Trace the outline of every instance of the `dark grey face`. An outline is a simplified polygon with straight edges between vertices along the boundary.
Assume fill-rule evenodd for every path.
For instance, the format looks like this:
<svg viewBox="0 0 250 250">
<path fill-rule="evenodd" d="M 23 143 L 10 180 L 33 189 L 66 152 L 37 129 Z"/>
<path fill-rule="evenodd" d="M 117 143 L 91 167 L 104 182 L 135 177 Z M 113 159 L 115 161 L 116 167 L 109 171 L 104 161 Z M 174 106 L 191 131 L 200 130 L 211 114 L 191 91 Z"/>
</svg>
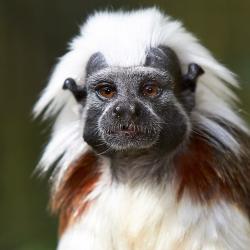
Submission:
<svg viewBox="0 0 250 250">
<path fill-rule="evenodd" d="M 145 64 L 143 66 L 129 67 L 109 67 L 101 53 L 94 54 L 90 59 L 87 66 L 86 87 L 85 101 L 87 111 L 86 116 L 85 127 L 83 136 L 85 141 L 95 149 L 98 153 L 111 153 L 115 151 L 127 151 L 136 152 L 148 148 L 169 152 L 176 148 L 187 136 L 190 128 L 189 115 L 194 104 L 194 97 L 195 83 L 196 79 L 202 72 L 201 68 L 196 64 L 192 64 L 187 75 L 182 76 L 179 62 L 175 54 L 170 48 L 165 47 L 151 48 L 147 53 Z M 75 86 L 70 89 L 76 97 L 80 96 L 78 91 L 73 92 Z"/>
</svg>

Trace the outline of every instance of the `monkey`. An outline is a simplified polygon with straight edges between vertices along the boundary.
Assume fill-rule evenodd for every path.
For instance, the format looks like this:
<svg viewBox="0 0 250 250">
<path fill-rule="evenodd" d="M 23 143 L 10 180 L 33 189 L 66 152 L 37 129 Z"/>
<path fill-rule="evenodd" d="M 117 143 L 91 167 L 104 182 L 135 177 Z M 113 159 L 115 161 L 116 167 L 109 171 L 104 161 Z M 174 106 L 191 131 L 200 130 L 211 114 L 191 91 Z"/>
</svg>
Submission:
<svg viewBox="0 0 250 250">
<path fill-rule="evenodd" d="M 40 173 L 46 173 L 54 164 L 54 169 L 50 180 L 52 185 L 50 206 L 53 213 L 59 214 L 59 235 L 58 250 L 108 250 L 112 249 L 135 250 L 191 250 L 248 250 L 250 245 L 250 137 L 249 128 L 240 116 L 237 107 L 237 97 L 233 91 L 238 85 L 233 73 L 219 63 L 201 43 L 178 22 L 155 7 L 130 11 L 100 11 L 91 16 L 81 28 L 80 35 L 72 40 L 69 51 L 61 59 L 54 71 L 48 84 L 34 108 L 35 117 L 43 114 L 45 119 L 55 117 L 51 137 L 39 164 Z"/>
</svg>

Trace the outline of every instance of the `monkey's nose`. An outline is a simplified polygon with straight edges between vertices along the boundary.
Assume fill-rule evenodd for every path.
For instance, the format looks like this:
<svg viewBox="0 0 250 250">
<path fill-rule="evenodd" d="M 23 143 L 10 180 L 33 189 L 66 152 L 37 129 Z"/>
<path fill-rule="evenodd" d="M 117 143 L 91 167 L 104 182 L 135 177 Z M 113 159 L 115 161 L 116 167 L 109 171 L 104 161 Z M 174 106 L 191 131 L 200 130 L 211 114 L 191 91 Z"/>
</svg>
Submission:
<svg viewBox="0 0 250 250">
<path fill-rule="evenodd" d="M 139 115 L 139 108 L 137 104 L 136 103 L 132 104 L 128 104 L 120 103 L 114 107 L 113 112 L 114 116 L 116 116 L 118 118 L 126 118 L 130 119 L 135 117 Z"/>
</svg>

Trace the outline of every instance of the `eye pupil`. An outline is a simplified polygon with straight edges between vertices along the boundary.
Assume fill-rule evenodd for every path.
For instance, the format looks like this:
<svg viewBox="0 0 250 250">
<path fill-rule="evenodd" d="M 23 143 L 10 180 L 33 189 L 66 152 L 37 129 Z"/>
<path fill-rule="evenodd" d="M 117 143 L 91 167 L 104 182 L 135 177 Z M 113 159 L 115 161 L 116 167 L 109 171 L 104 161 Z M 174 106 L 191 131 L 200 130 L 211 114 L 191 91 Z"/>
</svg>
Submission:
<svg viewBox="0 0 250 250">
<path fill-rule="evenodd" d="M 105 93 L 106 94 L 110 94 L 111 93 L 111 89 L 107 87 L 104 89 Z"/>
<path fill-rule="evenodd" d="M 148 93 L 152 93 L 153 92 L 153 88 L 151 87 L 147 87 L 146 89 Z"/>
</svg>

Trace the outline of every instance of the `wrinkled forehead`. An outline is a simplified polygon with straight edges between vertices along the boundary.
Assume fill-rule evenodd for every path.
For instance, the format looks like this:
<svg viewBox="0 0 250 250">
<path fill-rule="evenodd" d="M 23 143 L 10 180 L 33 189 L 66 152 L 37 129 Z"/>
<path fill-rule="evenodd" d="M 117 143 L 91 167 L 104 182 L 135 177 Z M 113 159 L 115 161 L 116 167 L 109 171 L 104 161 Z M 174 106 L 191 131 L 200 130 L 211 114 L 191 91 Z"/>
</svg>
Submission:
<svg viewBox="0 0 250 250">
<path fill-rule="evenodd" d="M 164 46 L 160 46 L 156 48 L 151 48 L 145 51 L 145 62 L 141 65 L 134 66 L 130 67 L 124 67 L 112 65 L 113 66 L 109 66 L 104 56 L 101 52 L 97 52 L 92 55 L 89 60 L 86 67 L 86 73 L 87 78 L 101 78 L 108 75 L 113 78 L 117 76 L 127 75 L 133 77 L 138 77 L 147 75 L 153 77 L 157 78 L 161 77 L 166 78 L 178 78 L 181 73 L 180 64 L 178 59 L 175 53 L 171 48 Z"/>
<path fill-rule="evenodd" d="M 164 72 L 158 69 L 144 66 L 119 67 L 115 67 L 113 66 L 111 67 L 103 68 L 92 74 L 87 78 L 87 84 L 90 85 L 95 85 L 101 82 L 115 83 L 121 85 L 121 86 L 126 85 L 130 83 L 133 85 L 135 83 L 149 81 L 156 81 L 161 82 L 174 83 L 175 81 L 174 77 L 170 73 Z"/>
</svg>

